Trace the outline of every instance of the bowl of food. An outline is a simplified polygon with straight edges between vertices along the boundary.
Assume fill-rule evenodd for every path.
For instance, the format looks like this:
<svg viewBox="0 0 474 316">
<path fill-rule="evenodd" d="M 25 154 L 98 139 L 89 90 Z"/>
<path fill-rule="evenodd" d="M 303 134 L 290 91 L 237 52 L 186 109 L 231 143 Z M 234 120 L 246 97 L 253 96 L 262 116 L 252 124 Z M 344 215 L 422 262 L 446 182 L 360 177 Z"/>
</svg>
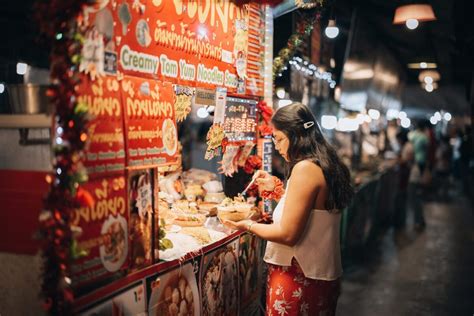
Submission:
<svg viewBox="0 0 474 316">
<path fill-rule="evenodd" d="M 220 221 L 228 220 L 233 221 L 238 221 L 246 219 L 251 215 L 253 205 L 245 202 L 237 198 L 233 200 L 227 197 L 222 203 L 217 206 L 217 216 Z"/>
<path fill-rule="evenodd" d="M 202 214 L 204 214 L 207 216 L 216 216 L 217 214 L 217 203 L 209 202 L 200 202 L 198 205 L 199 212 Z"/>
<path fill-rule="evenodd" d="M 182 227 L 192 227 L 203 226 L 206 218 L 205 215 L 201 214 L 188 214 L 182 213 L 180 214 L 176 214 L 177 216 L 174 220 L 174 224 L 178 225 Z"/>
</svg>

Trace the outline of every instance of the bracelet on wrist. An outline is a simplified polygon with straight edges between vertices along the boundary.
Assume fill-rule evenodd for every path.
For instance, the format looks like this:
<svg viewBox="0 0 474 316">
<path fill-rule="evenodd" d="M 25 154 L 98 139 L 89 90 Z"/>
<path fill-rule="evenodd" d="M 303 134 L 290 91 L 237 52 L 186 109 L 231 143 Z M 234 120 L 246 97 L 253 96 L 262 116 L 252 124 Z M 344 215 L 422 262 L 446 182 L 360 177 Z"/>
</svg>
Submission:
<svg viewBox="0 0 474 316">
<path fill-rule="evenodd" d="M 250 231 L 253 224 L 255 224 L 255 222 L 254 221 L 250 221 L 247 225 L 247 232 L 252 232 Z"/>
</svg>

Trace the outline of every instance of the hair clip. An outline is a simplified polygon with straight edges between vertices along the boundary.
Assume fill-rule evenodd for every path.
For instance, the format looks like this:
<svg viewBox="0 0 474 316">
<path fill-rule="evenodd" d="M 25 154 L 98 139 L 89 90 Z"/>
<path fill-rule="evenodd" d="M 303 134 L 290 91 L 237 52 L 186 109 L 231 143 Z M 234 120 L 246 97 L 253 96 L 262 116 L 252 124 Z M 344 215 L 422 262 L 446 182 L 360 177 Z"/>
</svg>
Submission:
<svg viewBox="0 0 474 316">
<path fill-rule="evenodd" d="M 314 121 L 307 121 L 309 122 L 305 122 L 303 125 L 305 129 L 307 129 L 311 127 L 315 124 Z"/>
</svg>

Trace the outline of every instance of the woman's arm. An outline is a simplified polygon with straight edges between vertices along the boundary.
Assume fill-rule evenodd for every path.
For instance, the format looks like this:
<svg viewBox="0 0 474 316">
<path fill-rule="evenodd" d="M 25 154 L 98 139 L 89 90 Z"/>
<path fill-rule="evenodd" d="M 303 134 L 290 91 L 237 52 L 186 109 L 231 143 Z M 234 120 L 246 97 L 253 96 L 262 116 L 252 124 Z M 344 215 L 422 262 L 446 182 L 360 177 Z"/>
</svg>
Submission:
<svg viewBox="0 0 474 316">
<path fill-rule="evenodd" d="M 269 224 L 250 223 L 249 221 L 234 222 L 228 221 L 223 223 L 235 229 L 246 230 L 250 227 L 250 232 L 264 239 L 275 242 L 291 246 L 295 245 L 298 241 L 305 228 L 306 223 L 312 210 L 319 190 L 324 181 L 324 177 L 321 168 L 310 161 L 300 161 L 293 169 L 291 176 L 291 183 L 287 190 L 288 190 L 281 220 L 279 223 Z"/>
</svg>

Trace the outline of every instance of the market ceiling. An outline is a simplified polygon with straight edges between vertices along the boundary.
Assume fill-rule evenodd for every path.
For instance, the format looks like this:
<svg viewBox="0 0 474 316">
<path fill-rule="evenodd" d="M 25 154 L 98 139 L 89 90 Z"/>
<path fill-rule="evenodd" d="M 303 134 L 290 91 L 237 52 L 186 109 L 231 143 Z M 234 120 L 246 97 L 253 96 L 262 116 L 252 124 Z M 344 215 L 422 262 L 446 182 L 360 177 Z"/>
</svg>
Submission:
<svg viewBox="0 0 474 316">
<path fill-rule="evenodd" d="M 471 16 L 467 0 L 448 1 L 444 0 L 428 0 L 422 2 L 431 4 L 438 21 L 422 23 L 416 30 L 410 31 L 403 25 L 393 25 L 392 20 L 396 7 L 409 1 L 365 0 L 339 0 L 327 2 L 334 3 L 337 24 L 341 27 L 341 34 L 337 41 L 346 41 L 353 11 L 357 7 L 357 14 L 368 23 L 378 39 L 390 50 L 398 61 L 403 72 L 403 80 L 407 84 L 402 91 L 402 100 L 405 107 L 417 107 L 427 109 L 445 107 L 455 113 L 467 113 L 469 106 L 468 101 L 469 90 L 473 68 L 474 44 L 474 20 Z M 36 36 L 31 17 L 33 0 L 24 0 L 20 1 L 6 1 L 1 5 L 0 27 L 9 32 L 4 32 L 5 40 L 0 53 L 0 61 L 5 62 L 21 57 L 33 64 L 37 63 L 42 64 L 47 63 L 47 54 L 42 50 L 38 49 L 34 40 Z M 437 63 L 441 78 L 438 89 L 431 93 L 426 92 L 421 88 L 418 80 L 419 70 L 411 70 L 406 66 L 411 62 L 432 61 Z M 287 13 L 294 5 L 294 1 L 286 0 L 283 4 Z M 340 60 L 344 60 L 344 50 L 342 49 Z M 367 47 L 367 52 L 371 53 L 371 47 Z"/>
<path fill-rule="evenodd" d="M 413 107 L 428 110 L 442 108 L 460 114 L 467 114 L 469 110 L 469 91 L 473 69 L 474 43 L 474 23 L 467 6 L 467 1 L 428 0 L 422 2 L 431 4 L 437 18 L 436 21 L 421 23 L 417 29 L 411 31 L 404 25 L 392 25 L 395 10 L 399 5 L 408 4 L 408 1 L 366 0 L 337 0 L 335 4 L 336 22 L 343 27 L 342 34 L 347 36 L 352 15 L 355 8 L 359 18 L 364 20 L 375 34 L 375 38 L 384 44 L 397 60 L 402 71 L 402 79 L 405 83 L 402 93 L 402 102 L 404 107 Z M 419 77 L 420 69 L 408 69 L 408 64 L 423 62 L 436 62 L 441 77 L 438 89 L 430 93 L 421 88 Z M 371 52 L 371 47 L 366 47 L 367 54 Z"/>
</svg>

